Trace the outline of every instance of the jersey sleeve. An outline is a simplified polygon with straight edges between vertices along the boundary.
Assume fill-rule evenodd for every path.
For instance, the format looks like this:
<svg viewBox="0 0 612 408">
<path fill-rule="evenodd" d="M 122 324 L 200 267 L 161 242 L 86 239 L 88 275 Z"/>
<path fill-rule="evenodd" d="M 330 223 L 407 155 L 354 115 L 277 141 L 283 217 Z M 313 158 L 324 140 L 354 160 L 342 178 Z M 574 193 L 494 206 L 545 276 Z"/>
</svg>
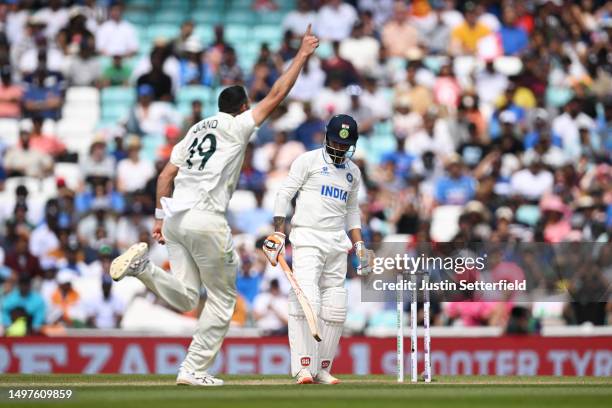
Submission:
<svg viewBox="0 0 612 408">
<path fill-rule="evenodd" d="M 346 222 L 348 231 L 361 228 L 361 217 L 358 198 L 359 194 L 359 189 L 361 182 L 361 171 L 357 168 L 353 183 L 353 187 L 349 193 L 347 201 L 347 215 Z"/>
<path fill-rule="evenodd" d="M 236 116 L 234 122 L 236 126 L 238 138 L 239 138 L 241 142 L 248 142 L 256 127 L 251 108 L 241 114 Z"/>
<path fill-rule="evenodd" d="M 275 203 L 274 212 L 274 217 L 285 217 L 287 213 L 289 205 L 294 196 L 307 179 L 309 163 L 307 154 L 303 154 L 294 161 L 291 166 L 287 177 L 283 183 L 277 194 Z"/>
<path fill-rule="evenodd" d="M 170 158 L 170 163 L 180 168 L 185 161 L 187 157 L 187 149 L 186 145 L 187 141 L 187 137 L 186 137 L 178 143 L 173 147 Z"/>
</svg>

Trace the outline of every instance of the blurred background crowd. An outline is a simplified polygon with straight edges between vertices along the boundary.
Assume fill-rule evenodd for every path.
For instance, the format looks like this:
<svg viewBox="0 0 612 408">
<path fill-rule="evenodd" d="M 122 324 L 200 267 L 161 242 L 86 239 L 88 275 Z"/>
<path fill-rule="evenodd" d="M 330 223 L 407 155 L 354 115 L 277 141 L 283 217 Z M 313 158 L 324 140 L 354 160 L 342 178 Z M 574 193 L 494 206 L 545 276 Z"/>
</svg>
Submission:
<svg viewBox="0 0 612 408">
<path fill-rule="evenodd" d="M 7 335 L 62 333 L 67 328 L 155 328 L 144 323 L 164 307 L 135 279 L 113 284 L 107 273 L 113 257 L 137 241 L 149 241 L 153 261 L 168 268 L 166 249 L 150 241 L 156 176 L 167 160 L 173 147 L 191 125 L 216 112 L 216 97 L 223 86 L 243 83 L 254 103 L 263 98 L 294 55 L 309 22 L 323 43 L 308 63 L 287 100 L 253 136 L 245 158 L 239 184 L 228 213 L 241 261 L 237 284 L 240 295 L 232 324 L 273 334 L 285 332 L 288 284 L 280 271 L 267 265 L 259 246 L 270 230 L 275 193 L 297 155 L 321 146 L 327 119 L 335 113 L 350 113 L 360 125 L 360 139 L 354 159 L 364 175 L 360 198 L 365 239 L 375 249 L 383 242 L 596 242 L 587 258 L 610 280 L 612 253 L 609 242 L 612 225 L 612 1 L 533 0 L 521 1 L 385 0 L 136 0 L 121 2 L 106 0 L 3 0 L 0 5 L 0 277 L 1 330 Z M 435 303 L 436 325 L 520 327 L 519 332 L 534 331 L 533 319 L 545 319 L 548 324 L 609 324 L 610 303 L 583 304 L 561 297 L 559 301 L 519 308 L 511 303 Z M 359 283 L 350 259 L 347 284 L 350 294 L 347 330 L 354 333 L 395 325 L 393 304 L 361 304 Z M 510 259 L 499 259 L 514 272 L 534 266 Z M 553 280 L 546 285 L 553 292 L 563 286 Z"/>
</svg>

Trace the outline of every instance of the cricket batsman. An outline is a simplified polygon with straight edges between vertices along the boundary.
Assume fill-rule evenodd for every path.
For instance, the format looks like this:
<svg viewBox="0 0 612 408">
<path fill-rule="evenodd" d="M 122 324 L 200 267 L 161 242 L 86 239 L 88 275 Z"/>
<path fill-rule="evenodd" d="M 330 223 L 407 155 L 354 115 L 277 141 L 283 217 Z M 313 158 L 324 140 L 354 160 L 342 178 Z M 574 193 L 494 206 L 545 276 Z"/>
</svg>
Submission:
<svg viewBox="0 0 612 408">
<path fill-rule="evenodd" d="M 172 274 L 149 261 L 146 243 L 135 244 L 112 262 L 110 274 L 116 282 L 126 276 L 134 276 L 174 308 L 180 311 L 189 311 L 195 308 L 199 300 L 200 288 L 206 287 L 207 300 L 185 359 L 180 366 L 176 384 L 210 386 L 222 385 L 223 381 L 206 372 L 214 361 L 229 327 L 236 300 L 236 278 L 238 259 L 225 213 L 236 186 L 249 139 L 253 132 L 284 99 L 293 86 L 304 65 L 318 45 L 318 39 L 312 34 L 309 26 L 302 40 L 301 46 L 289 67 L 275 83 L 267 96 L 251 110 L 245 88 L 232 85 L 221 92 L 218 99 L 219 113 L 203 120 L 192 126 L 183 139 L 173 148 L 170 160 L 157 179 L 156 220 L 153 230 L 154 239 L 167 245 Z"/>
<path fill-rule="evenodd" d="M 360 170 L 350 159 L 354 151 L 358 137 L 358 125 L 352 117 L 342 114 L 332 117 L 327 125 L 324 144 L 322 148 L 302 154 L 293 163 L 287 178 L 277 194 L 274 212 L 274 233 L 266 238 L 264 252 L 272 265 L 276 265 L 285 245 L 285 218 L 292 199 L 299 192 L 289 238 L 293 248 L 293 272 L 298 283 L 317 315 L 322 341 L 317 343 L 309 330 L 304 313 L 292 290 L 289 300 L 288 334 L 291 352 L 291 371 L 298 384 L 336 384 L 340 381 L 330 374 L 334 358 L 347 314 L 347 292 L 344 286 L 347 269 L 347 253 L 353 246 L 359 259 L 358 274 L 365 275 L 370 271 L 370 252 L 365 247 L 362 237 L 358 193 L 361 177 Z"/>
</svg>

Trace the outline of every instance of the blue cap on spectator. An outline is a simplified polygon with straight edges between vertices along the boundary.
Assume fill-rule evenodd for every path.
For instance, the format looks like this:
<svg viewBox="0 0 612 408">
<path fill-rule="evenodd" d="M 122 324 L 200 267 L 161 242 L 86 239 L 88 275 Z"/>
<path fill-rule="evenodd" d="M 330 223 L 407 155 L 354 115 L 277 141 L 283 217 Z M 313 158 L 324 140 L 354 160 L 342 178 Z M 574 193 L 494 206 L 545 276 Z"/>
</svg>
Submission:
<svg viewBox="0 0 612 408">
<path fill-rule="evenodd" d="M 154 90 L 152 86 L 148 84 L 143 84 L 138 87 L 138 96 L 151 96 L 154 94 Z"/>
</svg>

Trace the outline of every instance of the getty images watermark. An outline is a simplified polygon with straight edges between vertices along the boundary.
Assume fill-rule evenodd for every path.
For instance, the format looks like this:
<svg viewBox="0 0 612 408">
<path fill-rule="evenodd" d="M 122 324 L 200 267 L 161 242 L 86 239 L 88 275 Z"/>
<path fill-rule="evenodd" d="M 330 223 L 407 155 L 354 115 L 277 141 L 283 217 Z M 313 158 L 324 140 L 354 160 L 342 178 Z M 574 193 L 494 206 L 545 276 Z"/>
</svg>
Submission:
<svg viewBox="0 0 612 408">
<path fill-rule="evenodd" d="M 399 290 L 408 292 L 416 288 L 421 293 L 428 288 L 433 300 L 440 302 L 482 301 L 487 302 L 581 302 L 605 303 L 612 300 L 612 286 L 609 282 L 612 275 L 612 242 L 527 243 L 517 242 L 446 242 L 426 243 L 401 241 L 403 242 L 383 242 L 376 247 L 372 273 L 361 280 L 361 302 L 392 302 Z"/>
<path fill-rule="evenodd" d="M 493 282 L 482 279 L 472 279 L 475 273 L 481 275 L 486 271 L 488 255 L 476 256 L 459 256 L 451 257 L 431 256 L 423 254 L 416 255 L 402 254 L 397 254 L 391 257 L 375 257 L 373 261 L 373 267 L 372 271 L 374 275 L 382 275 L 386 273 L 399 274 L 405 278 L 394 281 L 389 281 L 382 276 L 379 280 L 375 278 L 371 283 L 374 291 L 410 291 L 414 290 L 447 291 L 527 291 L 527 280 L 511 280 L 503 279 Z M 427 274 L 431 276 L 433 272 L 450 272 L 460 278 L 456 279 L 446 279 L 437 281 L 413 279 Z M 463 279 L 459 276 L 469 273 L 470 277 Z"/>
</svg>

